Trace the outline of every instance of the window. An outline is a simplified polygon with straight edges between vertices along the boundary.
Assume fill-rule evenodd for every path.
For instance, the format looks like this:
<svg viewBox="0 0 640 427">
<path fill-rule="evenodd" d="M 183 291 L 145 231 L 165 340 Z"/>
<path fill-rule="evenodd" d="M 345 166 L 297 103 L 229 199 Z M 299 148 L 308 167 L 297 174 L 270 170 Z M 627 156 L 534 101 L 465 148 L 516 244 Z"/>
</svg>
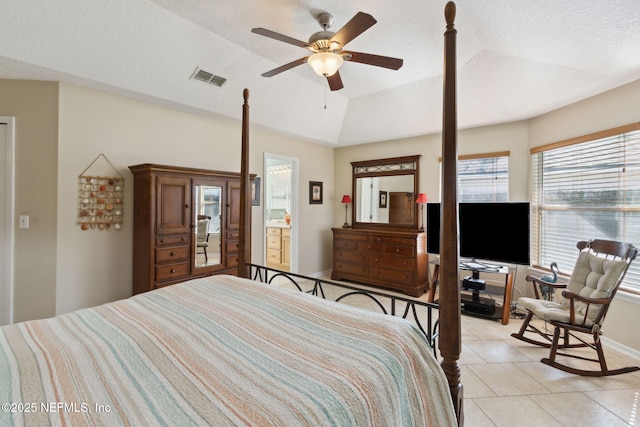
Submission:
<svg viewBox="0 0 640 427">
<path fill-rule="evenodd" d="M 575 245 L 578 241 L 598 238 L 628 242 L 636 246 L 640 245 L 640 123 L 626 126 L 571 140 L 532 149 L 532 263 L 546 267 L 552 262 L 557 262 L 562 272 L 570 273 L 577 255 Z M 628 272 L 622 286 L 628 290 L 640 293 L 640 263 L 636 259 Z"/>
<path fill-rule="evenodd" d="M 508 201 L 508 152 L 492 153 L 480 155 L 460 156 L 458 163 L 458 194 L 459 202 L 504 202 Z"/>
<path fill-rule="evenodd" d="M 198 213 L 201 215 L 205 215 L 211 218 L 207 232 L 212 234 L 216 234 L 220 233 L 220 210 L 221 187 L 211 186 L 197 186 L 197 189 L 203 188 L 197 194 L 201 211 Z"/>
</svg>

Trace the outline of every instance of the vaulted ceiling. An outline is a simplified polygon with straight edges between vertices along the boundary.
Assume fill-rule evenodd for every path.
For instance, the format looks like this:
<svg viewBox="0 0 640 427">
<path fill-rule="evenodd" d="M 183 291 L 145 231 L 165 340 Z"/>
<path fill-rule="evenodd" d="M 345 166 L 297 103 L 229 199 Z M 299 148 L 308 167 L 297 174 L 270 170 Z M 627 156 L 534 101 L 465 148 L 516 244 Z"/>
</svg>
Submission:
<svg viewBox="0 0 640 427">
<path fill-rule="evenodd" d="M 252 124 L 327 145 L 342 146 L 440 132 L 441 125 L 444 13 L 445 1 L 421 0 L 347 2 L 343 0 L 109 0 L 3 0 L 0 4 L 0 78 L 67 81 L 191 112 L 237 119 L 241 116 L 242 90 L 249 87 Z M 461 129 L 531 118 L 640 78 L 640 9 L 636 0 L 540 0 L 532 1 L 492 0 L 457 0 L 458 123 Z M 361 10 L 373 16 L 378 22 L 349 43 L 346 50 L 402 58 L 405 64 L 397 71 L 346 61 L 340 70 L 344 89 L 330 92 L 326 80 L 304 64 L 267 79 L 260 74 L 310 54 L 306 49 L 252 33 L 251 28 L 260 27 L 304 41 L 321 29 L 315 17 L 322 12 L 330 12 L 335 19 L 330 31 L 337 31 Z M 220 88 L 191 78 L 199 69 L 227 79 Z"/>
</svg>

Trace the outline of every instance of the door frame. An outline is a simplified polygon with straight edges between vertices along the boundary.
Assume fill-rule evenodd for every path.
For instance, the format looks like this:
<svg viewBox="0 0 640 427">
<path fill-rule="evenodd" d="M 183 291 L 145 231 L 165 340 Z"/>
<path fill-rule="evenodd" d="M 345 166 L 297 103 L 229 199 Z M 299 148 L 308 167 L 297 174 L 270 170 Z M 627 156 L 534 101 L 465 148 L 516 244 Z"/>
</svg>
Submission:
<svg viewBox="0 0 640 427">
<path fill-rule="evenodd" d="M 0 252 L 0 297 L 0 325 L 13 323 L 14 257 L 14 241 L 15 237 L 14 224 L 15 184 L 15 117 L 0 116 L 0 131 L 4 134 L 6 143 L 4 147 L 0 147 L 4 155 L 3 164 L 4 196 L 2 201 L 4 205 L 3 212 L 0 213 L 0 218 L 5 217 L 0 223 L 3 246 Z"/>
<path fill-rule="evenodd" d="M 272 153 L 264 152 L 263 169 L 264 180 L 263 187 L 264 191 L 263 204 L 263 226 L 262 230 L 263 242 L 262 246 L 263 260 L 263 265 L 266 265 L 266 240 L 263 239 L 266 234 L 267 223 L 266 214 L 267 205 L 266 198 L 268 181 L 267 176 L 267 161 L 270 159 L 290 162 L 292 166 L 290 181 L 291 187 L 291 216 L 293 220 L 291 222 L 290 255 L 290 264 L 289 271 L 293 273 L 298 273 L 298 267 L 299 218 L 298 210 L 299 200 L 299 186 L 298 182 L 299 170 L 299 159 Z"/>
</svg>

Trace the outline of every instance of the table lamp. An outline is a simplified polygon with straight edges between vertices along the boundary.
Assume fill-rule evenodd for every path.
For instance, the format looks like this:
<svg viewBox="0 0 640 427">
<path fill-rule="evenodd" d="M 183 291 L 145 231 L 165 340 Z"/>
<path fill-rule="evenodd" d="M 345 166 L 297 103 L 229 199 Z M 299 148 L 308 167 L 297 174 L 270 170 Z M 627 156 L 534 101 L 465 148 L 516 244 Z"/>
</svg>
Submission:
<svg viewBox="0 0 640 427">
<path fill-rule="evenodd" d="M 427 197 L 425 193 L 419 193 L 417 198 L 416 201 L 417 204 L 420 204 L 421 211 L 420 220 L 421 224 L 420 225 L 420 230 L 424 230 L 424 220 L 423 222 L 424 214 L 424 204 L 426 204 L 428 200 L 427 201 Z"/>
<path fill-rule="evenodd" d="M 352 203 L 351 197 L 348 195 L 343 195 L 341 203 L 345 204 L 345 223 L 343 224 L 343 228 L 350 228 L 350 226 L 347 220 L 347 214 L 348 204 Z"/>
</svg>

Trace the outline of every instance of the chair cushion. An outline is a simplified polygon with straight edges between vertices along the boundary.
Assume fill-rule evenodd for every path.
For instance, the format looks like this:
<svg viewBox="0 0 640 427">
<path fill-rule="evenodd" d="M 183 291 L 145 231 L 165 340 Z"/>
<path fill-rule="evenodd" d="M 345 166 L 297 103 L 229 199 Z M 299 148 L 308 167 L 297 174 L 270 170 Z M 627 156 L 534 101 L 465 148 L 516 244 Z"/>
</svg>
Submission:
<svg viewBox="0 0 640 427">
<path fill-rule="evenodd" d="M 556 302 L 526 297 L 522 297 L 518 299 L 518 303 L 526 309 L 534 313 L 538 317 L 546 321 L 558 321 L 566 323 L 570 323 L 570 314 L 568 306 Z M 590 326 L 594 323 L 588 318 L 586 326 Z"/>
<path fill-rule="evenodd" d="M 567 286 L 568 290 L 583 297 L 594 298 L 606 298 L 610 297 L 626 267 L 626 262 L 619 260 L 610 260 L 600 257 L 588 252 L 580 252 Z M 569 301 L 565 299 L 560 303 L 523 297 L 518 299 L 519 303 L 539 317 L 547 321 L 553 320 L 568 323 L 570 320 Z M 600 311 L 600 307 L 596 305 L 591 305 L 588 310 L 585 325 L 591 326 Z M 581 322 L 587 308 L 587 304 L 576 301 L 575 307 L 576 311 L 576 323 Z"/>
</svg>

